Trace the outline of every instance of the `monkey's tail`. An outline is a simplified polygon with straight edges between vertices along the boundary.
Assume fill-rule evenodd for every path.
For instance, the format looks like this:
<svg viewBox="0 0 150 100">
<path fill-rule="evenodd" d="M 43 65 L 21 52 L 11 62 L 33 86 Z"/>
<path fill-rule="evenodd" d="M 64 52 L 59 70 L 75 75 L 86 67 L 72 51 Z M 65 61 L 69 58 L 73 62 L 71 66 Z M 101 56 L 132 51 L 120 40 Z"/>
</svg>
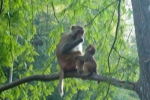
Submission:
<svg viewBox="0 0 150 100">
<path fill-rule="evenodd" d="M 61 98 L 64 94 L 63 89 L 64 83 L 63 78 L 64 80 L 64 72 L 65 71 L 61 70 L 59 81 L 59 91 Z"/>
</svg>

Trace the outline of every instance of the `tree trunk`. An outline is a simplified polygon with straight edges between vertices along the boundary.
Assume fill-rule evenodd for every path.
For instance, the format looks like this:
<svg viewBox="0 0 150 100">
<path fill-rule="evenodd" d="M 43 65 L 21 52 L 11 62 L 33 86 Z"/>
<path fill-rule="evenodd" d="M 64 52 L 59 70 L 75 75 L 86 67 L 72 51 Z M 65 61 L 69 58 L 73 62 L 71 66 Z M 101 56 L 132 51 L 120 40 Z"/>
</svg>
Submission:
<svg viewBox="0 0 150 100">
<path fill-rule="evenodd" d="M 139 60 L 140 68 L 140 75 L 138 83 L 137 81 L 136 91 L 139 96 L 141 100 L 150 100 L 150 0 L 131 0 L 132 3 L 133 13 L 134 20 L 135 30 L 136 39 L 138 51 Z"/>
</svg>

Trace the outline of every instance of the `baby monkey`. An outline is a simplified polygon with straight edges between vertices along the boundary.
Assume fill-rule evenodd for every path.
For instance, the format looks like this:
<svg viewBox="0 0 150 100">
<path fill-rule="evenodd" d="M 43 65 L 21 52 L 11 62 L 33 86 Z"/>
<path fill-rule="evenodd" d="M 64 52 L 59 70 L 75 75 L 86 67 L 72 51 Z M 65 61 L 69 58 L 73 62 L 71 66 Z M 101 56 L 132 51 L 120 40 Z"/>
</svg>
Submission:
<svg viewBox="0 0 150 100">
<path fill-rule="evenodd" d="M 85 54 L 82 56 L 77 56 L 75 57 L 76 61 L 77 72 L 83 76 L 89 76 L 93 74 L 94 73 L 98 74 L 97 70 L 97 66 L 96 62 L 94 58 L 95 51 L 96 51 L 94 46 L 90 44 L 87 48 L 86 47 Z"/>
</svg>

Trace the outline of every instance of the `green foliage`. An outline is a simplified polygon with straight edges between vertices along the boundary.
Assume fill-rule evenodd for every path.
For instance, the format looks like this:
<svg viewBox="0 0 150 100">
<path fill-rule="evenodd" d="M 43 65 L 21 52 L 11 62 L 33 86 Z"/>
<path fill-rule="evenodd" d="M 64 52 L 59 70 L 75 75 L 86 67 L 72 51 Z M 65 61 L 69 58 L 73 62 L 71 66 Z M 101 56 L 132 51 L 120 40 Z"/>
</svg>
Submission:
<svg viewBox="0 0 150 100">
<path fill-rule="evenodd" d="M 85 39 L 84 48 L 89 44 L 94 44 L 97 50 L 95 56 L 98 66 L 98 72 L 101 74 L 117 78 L 122 80 L 133 81 L 137 81 L 139 73 L 138 64 L 137 53 L 135 52 L 136 48 L 134 35 L 129 33 L 131 29 L 132 23 L 125 20 L 130 20 L 132 13 L 131 9 L 126 7 L 126 3 L 123 1 L 121 5 L 121 21 L 116 42 L 112 52 L 109 58 L 110 60 L 110 72 L 109 74 L 108 59 L 108 55 L 115 37 L 116 26 L 118 18 L 117 17 L 117 0 L 93 0 L 42 0 L 4 0 L 3 11 L 0 15 L 0 81 L 0 85 L 4 85 L 8 83 L 9 77 L 9 71 L 13 66 L 13 80 L 19 79 L 28 76 L 36 74 L 52 74 L 59 73 L 60 67 L 59 69 L 58 63 L 55 56 L 55 50 L 56 46 L 60 39 L 61 35 L 70 31 L 70 26 L 76 24 L 80 25 L 85 27 Z M 97 82 L 87 80 L 77 79 L 65 79 L 65 86 L 64 88 L 65 94 L 63 98 L 60 98 L 58 91 L 58 81 L 49 82 L 45 83 L 41 82 L 32 82 L 26 83 L 9 90 L 3 92 L 0 96 L 5 99 L 15 100 L 19 99 L 24 100 L 103 100 L 107 94 L 108 88 L 108 84 L 105 83 L 97 84 Z M 130 91 L 122 90 L 111 86 L 108 94 L 106 98 L 108 100 L 125 100 L 137 98 L 135 94 Z M 125 99 L 121 98 L 122 95 Z"/>
</svg>

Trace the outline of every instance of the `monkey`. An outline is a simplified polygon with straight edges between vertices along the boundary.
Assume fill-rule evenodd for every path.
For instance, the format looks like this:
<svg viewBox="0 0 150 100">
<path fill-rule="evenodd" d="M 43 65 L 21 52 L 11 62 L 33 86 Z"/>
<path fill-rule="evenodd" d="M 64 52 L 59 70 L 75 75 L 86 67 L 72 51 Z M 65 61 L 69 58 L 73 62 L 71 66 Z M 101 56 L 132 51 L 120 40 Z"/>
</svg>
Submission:
<svg viewBox="0 0 150 100">
<path fill-rule="evenodd" d="M 79 59 L 77 59 L 77 55 L 75 58 L 76 64 L 77 73 L 81 75 L 83 73 L 83 69 L 84 61 L 83 61 Z"/>
<path fill-rule="evenodd" d="M 64 34 L 62 35 L 60 40 L 56 47 L 56 55 L 58 62 L 58 63 L 60 67 L 60 71 L 59 86 L 59 91 L 61 98 L 63 95 L 63 85 L 64 73 L 69 72 L 75 72 L 76 70 L 76 69 L 75 56 L 81 55 L 82 53 L 82 45 L 84 41 L 84 37 L 83 39 L 84 33 L 84 28 L 80 26 L 76 25 L 77 26 L 71 26 L 71 32 L 67 33 L 69 34 Z"/>
<path fill-rule="evenodd" d="M 83 56 L 79 55 L 75 57 L 76 61 L 77 72 L 81 75 L 84 76 L 89 76 L 93 74 L 93 73 L 98 74 L 97 70 L 97 66 L 96 62 L 94 58 L 94 53 L 95 55 L 96 50 L 94 46 L 90 44 L 85 50 L 85 54 Z"/>
</svg>

